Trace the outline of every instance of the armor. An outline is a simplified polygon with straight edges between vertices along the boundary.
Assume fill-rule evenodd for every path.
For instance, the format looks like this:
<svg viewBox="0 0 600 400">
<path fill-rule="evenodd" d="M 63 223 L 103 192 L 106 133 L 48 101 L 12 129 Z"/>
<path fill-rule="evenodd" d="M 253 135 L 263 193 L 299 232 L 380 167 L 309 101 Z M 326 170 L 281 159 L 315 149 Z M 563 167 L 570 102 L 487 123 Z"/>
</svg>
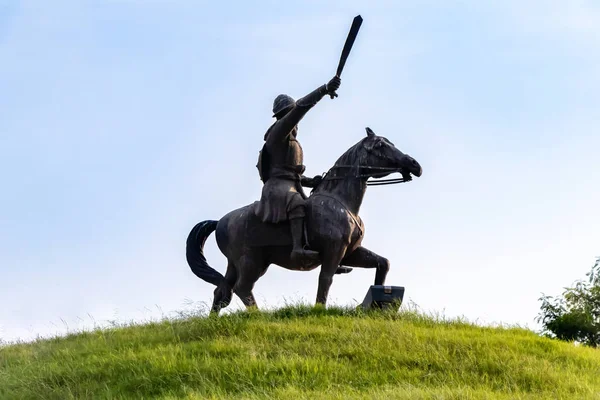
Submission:
<svg viewBox="0 0 600 400">
<path fill-rule="evenodd" d="M 260 178 L 263 184 L 267 182 L 270 176 L 270 161 L 268 151 L 265 144 L 263 147 L 259 152 L 258 162 L 256 166 L 259 172 Z"/>
<path fill-rule="evenodd" d="M 297 125 L 307 112 L 328 93 L 326 85 L 322 85 L 311 93 L 295 102 L 289 111 L 272 125 L 267 131 L 264 138 L 265 142 L 259 154 L 257 166 L 261 180 L 264 182 L 261 198 L 256 210 L 257 215 L 265 222 L 278 223 L 289 219 L 304 217 L 304 203 L 306 198 L 301 185 L 305 168 L 303 164 L 303 150 L 297 139 L 298 130 Z M 276 106 L 284 104 L 285 95 L 279 95 L 274 103 L 274 113 L 277 109 Z"/>
</svg>

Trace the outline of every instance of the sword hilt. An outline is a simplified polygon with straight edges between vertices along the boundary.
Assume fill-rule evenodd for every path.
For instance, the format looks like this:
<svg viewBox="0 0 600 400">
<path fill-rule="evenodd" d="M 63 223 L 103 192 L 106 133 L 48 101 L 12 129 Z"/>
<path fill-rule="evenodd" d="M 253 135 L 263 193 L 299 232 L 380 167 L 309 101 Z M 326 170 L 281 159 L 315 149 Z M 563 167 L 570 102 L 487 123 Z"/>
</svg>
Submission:
<svg viewBox="0 0 600 400">
<path fill-rule="evenodd" d="M 333 99 L 336 97 L 338 97 L 338 95 L 335 91 L 331 91 L 330 93 L 329 91 L 330 98 Z M 336 74 L 336 77 L 340 78 L 339 74 Z"/>
</svg>

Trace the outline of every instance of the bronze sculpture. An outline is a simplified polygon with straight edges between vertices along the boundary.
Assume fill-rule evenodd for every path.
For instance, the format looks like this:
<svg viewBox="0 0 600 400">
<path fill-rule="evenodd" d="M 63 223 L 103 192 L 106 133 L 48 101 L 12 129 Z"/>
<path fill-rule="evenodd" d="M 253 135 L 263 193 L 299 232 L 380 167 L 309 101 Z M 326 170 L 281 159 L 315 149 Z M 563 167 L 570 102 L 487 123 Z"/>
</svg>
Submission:
<svg viewBox="0 0 600 400">
<path fill-rule="evenodd" d="M 375 285 L 383 285 L 389 268 L 389 260 L 361 246 L 364 235 L 364 225 L 358 214 L 370 178 L 382 178 L 394 172 L 400 172 L 403 178 L 394 182 L 411 180 L 411 174 L 418 177 L 423 171 L 417 161 L 397 149 L 388 139 L 376 135 L 367 127 L 367 136 L 346 151 L 323 177 L 306 201 L 306 236 L 311 249 L 318 252 L 318 260 L 305 263 L 291 258 L 292 239 L 287 221 L 275 224 L 262 221 L 256 214 L 257 202 L 230 212 L 218 221 L 209 220 L 198 223 L 191 231 L 187 239 L 186 250 L 187 261 L 194 274 L 217 287 L 214 292 L 212 311 L 216 313 L 230 303 L 233 293 L 237 294 L 247 307 L 257 306 L 252 291 L 255 283 L 266 271 L 271 263 L 292 270 L 312 270 L 321 265 L 316 302 L 325 305 L 334 274 L 350 271 L 346 267 L 376 268 Z M 228 260 L 227 270 L 224 276 L 209 266 L 203 253 L 203 248 L 206 238 L 215 230 L 218 247 Z"/>
<path fill-rule="evenodd" d="M 293 270 L 312 270 L 321 265 L 316 302 L 325 305 L 334 274 L 347 273 L 354 267 L 376 268 L 375 285 L 383 285 L 389 269 L 389 260 L 361 246 L 364 235 L 364 225 L 358 214 L 367 186 L 411 181 L 411 174 L 420 177 L 422 170 L 418 162 L 395 147 L 388 139 L 376 135 L 370 128 L 366 128 L 368 135 L 346 151 L 323 177 L 308 178 L 304 176 L 303 151 L 297 140 L 298 123 L 308 111 L 327 94 L 334 98 L 341 82 L 340 76 L 361 25 L 363 19 L 358 15 L 353 22 L 341 55 L 336 74 L 329 82 L 297 101 L 286 95 L 280 95 L 274 100 L 273 113 L 276 120 L 264 136 L 265 143 L 260 153 L 257 168 L 264 184 L 260 201 L 230 212 L 218 221 L 209 220 L 198 223 L 190 232 L 186 245 L 186 257 L 193 274 L 216 286 L 211 312 L 218 313 L 221 308 L 228 306 L 234 292 L 247 307 L 257 306 L 252 291 L 255 283 L 272 263 Z M 224 276 L 209 266 L 203 252 L 205 240 L 215 230 L 218 247 L 228 260 L 227 270 Z M 403 178 L 373 181 L 368 178 L 381 178 L 398 171 Z M 307 199 L 301 186 L 314 188 Z"/>
</svg>

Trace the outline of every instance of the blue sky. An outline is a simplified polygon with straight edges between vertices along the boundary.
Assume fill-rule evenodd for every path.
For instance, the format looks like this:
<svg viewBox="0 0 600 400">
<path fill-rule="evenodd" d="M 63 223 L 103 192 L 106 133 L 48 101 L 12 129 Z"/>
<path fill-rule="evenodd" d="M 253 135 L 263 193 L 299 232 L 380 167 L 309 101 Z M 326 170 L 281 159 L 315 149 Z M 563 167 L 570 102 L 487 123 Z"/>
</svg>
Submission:
<svg viewBox="0 0 600 400">
<path fill-rule="evenodd" d="M 352 18 L 359 13 L 365 20 L 343 75 L 338 99 L 324 98 L 302 121 L 299 132 L 309 176 L 326 171 L 339 155 L 361 138 L 367 125 L 422 163 L 424 175 L 409 184 L 370 188 L 360 213 L 367 227 L 364 245 L 392 260 L 387 284 L 406 286 L 406 296 L 422 308 L 486 323 L 516 323 L 533 327 L 541 293 L 555 294 L 588 271 L 600 249 L 600 161 L 600 7 L 591 1 L 405 2 L 310 1 L 292 4 L 267 1 L 224 5 L 213 2 L 171 1 L 0 1 L 0 339 L 24 339 L 90 327 L 108 320 L 146 320 L 211 301 L 213 287 L 193 276 L 185 261 L 185 240 L 191 227 L 200 220 L 217 218 L 260 197 L 261 184 L 255 166 L 265 129 L 271 124 L 271 102 L 280 92 L 300 97 L 332 78 Z M 314 302 L 318 272 L 289 272 L 273 265 L 254 290 L 260 306 L 278 306 L 288 300 Z M 334 280 L 329 303 L 350 305 L 361 300 L 374 276 L 373 271 L 358 270 Z M 222 272 L 226 264 L 212 237 L 207 242 L 207 259 Z"/>
</svg>

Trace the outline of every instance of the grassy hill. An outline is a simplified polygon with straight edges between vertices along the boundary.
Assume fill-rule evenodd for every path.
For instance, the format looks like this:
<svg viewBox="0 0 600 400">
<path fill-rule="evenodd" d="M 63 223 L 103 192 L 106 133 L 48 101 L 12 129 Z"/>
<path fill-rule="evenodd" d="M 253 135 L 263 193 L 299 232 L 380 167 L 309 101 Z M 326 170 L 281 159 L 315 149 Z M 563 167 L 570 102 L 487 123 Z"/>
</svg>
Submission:
<svg viewBox="0 0 600 400">
<path fill-rule="evenodd" d="M 471 398 L 500 399 L 571 399 L 600 398 L 600 351 L 542 338 L 524 329 L 479 327 L 460 321 L 428 317 L 410 312 L 394 313 L 362 313 L 347 309 L 332 308 L 328 309 L 297 306 L 270 312 L 242 312 L 216 318 L 194 317 L 138 326 L 101 330 L 27 344 L 17 344 L 0 348 L 0 399 L 105 399 L 109 398 L 212 399 L 256 399 L 263 398 L 304 399 L 467 399 Z"/>
</svg>

